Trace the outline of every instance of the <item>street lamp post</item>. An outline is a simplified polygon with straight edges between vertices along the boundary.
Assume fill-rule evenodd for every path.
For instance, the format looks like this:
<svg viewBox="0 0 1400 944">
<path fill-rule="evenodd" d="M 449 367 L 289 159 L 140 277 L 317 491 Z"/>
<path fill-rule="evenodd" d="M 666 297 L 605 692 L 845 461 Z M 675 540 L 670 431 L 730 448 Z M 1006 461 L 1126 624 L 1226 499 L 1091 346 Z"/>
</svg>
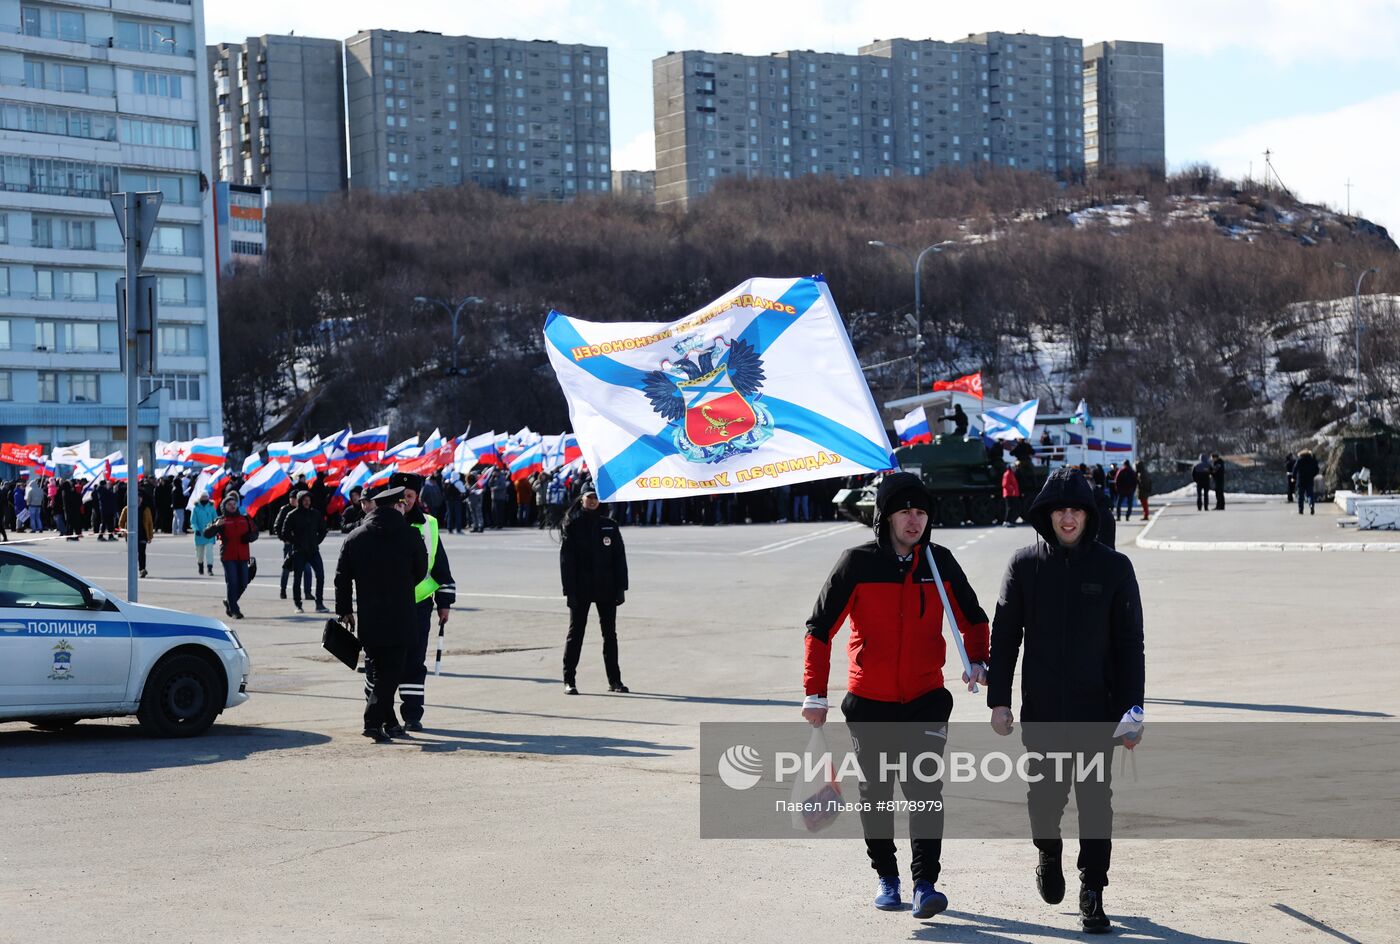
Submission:
<svg viewBox="0 0 1400 944">
<path fill-rule="evenodd" d="M 1357 391 L 1356 398 L 1355 418 L 1359 421 L 1361 412 L 1362 388 L 1362 380 L 1360 354 L 1360 344 L 1361 322 L 1359 307 L 1359 295 L 1363 280 L 1369 274 L 1378 273 L 1378 268 L 1370 267 L 1359 273 L 1356 278 L 1354 290 L 1353 307 L 1355 349 L 1355 374 Z M 1337 262 L 1336 266 L 1351 272 L 1351 267 L 1345 263 Z"/>
<path fill-rule="evenodd" d="M 914 275 L 914 315 L 916 331 L 915 371 L 915 394 L 920 393 L 919 388 L 922 382 L 922 354 L 923 348 L 921 302 L 921 266 L 924 259 L 930 252 L 941 252 L 943 247 L 952 241 L 945 241 L 925 247 L 917 256 L 908 249 L 879 240 L 869 240 L 867 244 L 874 247 L 887 248 L 901 253 L 910 261 Z"/>
<path fill-rule="evenodd" d="M 420 296 L 415 296 L 414 301 L 421 304 L 434 304 L 440 307 L 448 313 L 451 321 L 451 366 L 450 371 L 453 376 L 458 375 L 458 327 L 460 315 L 468 304 L 482 304 L 485 300 L 480 297 L 472 295 L 464 298 L 454 306 L 449 300 L 434 297 Z"/>
</svg>

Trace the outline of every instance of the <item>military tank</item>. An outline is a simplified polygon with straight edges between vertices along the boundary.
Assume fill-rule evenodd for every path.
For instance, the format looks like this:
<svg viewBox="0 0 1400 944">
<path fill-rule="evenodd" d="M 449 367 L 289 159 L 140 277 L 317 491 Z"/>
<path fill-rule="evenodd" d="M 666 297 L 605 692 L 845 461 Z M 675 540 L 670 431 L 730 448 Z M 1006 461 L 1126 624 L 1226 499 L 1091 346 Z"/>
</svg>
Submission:
<svg viewBox="0 0 1400 944">
<path fill-rule="evenodd" d="M 1002 521 L 1004 505 L 1000 496 L 1001 465 L 991 462 L 981 440 L 939 435 L 931 443 L 901 447 L 894 454 L 900 470 L 918 474 L 935 499 L 931 517 L 938 527 L 956 527 L 968 524 L 984 526 Z M 832 498 L 838 512 L 848 519 L 869 525 L 873 523 L 875 494 L 882 474 L 864 486 L 840 491 Z M 1045 468 L 1022 462 L 1016 468 L 1023 496 L 1037 494 L 1046 476 Z"/>
</svg>

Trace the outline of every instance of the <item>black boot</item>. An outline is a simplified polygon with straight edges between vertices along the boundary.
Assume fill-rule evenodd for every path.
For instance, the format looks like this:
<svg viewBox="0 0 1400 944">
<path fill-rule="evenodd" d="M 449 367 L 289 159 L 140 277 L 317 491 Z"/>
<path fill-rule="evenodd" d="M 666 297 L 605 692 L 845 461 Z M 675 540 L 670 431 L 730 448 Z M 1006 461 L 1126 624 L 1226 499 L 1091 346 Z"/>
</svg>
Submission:
<svg viewBox="0 0 1400 944">
<path fill-rule="evenodd" d="M 384 727 L 380 726 L 375 728 L 367 727 L 362 732 L 363 736 L 371 739 L 380 744 L 391 743 L 393 739 L 385 732 Z"/>
<path fill-rule="evenodd" d="M 1097 889 L 1081 883 L 1080 898 L 1080 909 L 1082 929 L 1085 933 L 1094 934 L 1108 933 L 1111 929 L 1111 924 L 1103 909 L 1102 894 L 1102 889 Z"/>
<path fill-rule="evenodd" d="M 1063 900 L 1066 888 L 1061 863 L 1061 856 L 1039 850 L 1039 864 L 1036 870 L 1036 887 L 1043 900 L 1050 904 L 1059 904 Z"/>
</svg>

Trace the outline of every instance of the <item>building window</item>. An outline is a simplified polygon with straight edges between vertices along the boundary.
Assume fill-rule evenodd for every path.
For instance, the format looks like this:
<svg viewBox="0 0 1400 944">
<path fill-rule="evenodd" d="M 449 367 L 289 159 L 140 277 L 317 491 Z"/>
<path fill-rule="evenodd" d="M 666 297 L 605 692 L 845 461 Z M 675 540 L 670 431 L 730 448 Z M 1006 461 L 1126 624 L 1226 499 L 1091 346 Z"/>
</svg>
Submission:
<svg viewBox="0 0 1400 944">
<path fill-rule="evenodd" d="M 189 300 L 186 281 L 184 277 L 177 276 L 169 277 L 164 276 L 157 279 L 159 302 L 180 305 L 188 304 Z"/>
<path fill-rule="evenodd" d="M 166 97 L 176 99 L 182 98 L 182 76 L 152 71 L 135 70 L 131 73 L 133 94 Z"/>
<path fill-rule="evenodd" d="M 148 377 L 140 377 L 140 391 L 142 399 L 148 397 L 157 390 L 163 388 L 168 390 L 170 400 L 189 401 L 197 401 L 201 399 L 200 393 L 201 375 L 195 374 L 161 373 Z"/>
<path fill-rule="evenodd" d="M 156 54 L 175 55 L 179 53 L 174 33 L 175 27 L 172 25 L 133 21 L 117 20 L 115 26 L 116 35 L 113 41 L 118 48 L 133 49 Z"/>
<path fill-rule="evenodd" d="M 98 402 L 98 375 L 94 373 L 74 373 L 69 375 L 70 402 Z"/>
<path fill-rule="evenodd" d="M 134 145 L 191 150 L 195 149 L 195 129 L 192 125 L 124 118 L 120 120 L 121 143 Z"/>
<path fill-rule="evenodd" d="M 50 371 L 39 371 L 38 376 L 38 402 L 53 403 L 58 401 L 58 388 L 57 373 Z"/>
<path fill-rule="evenodd" d="M 10 371 L 0 371 L 0 400 L 7 401 L 12 400 L 12 376 Z"/>
<path fill-rule="evenodd" d="M 62 327 L 62 350 L 66 352 L 79 353 L 92 353 L 100 350 L 98 324 L 89 322 L 63 322 Z"/>
<path fill-rule="evenodd" d="M 9 267 L 0 267 L 0 297 L 5 297 L 9 295 L 10 291 Z M 5 347 L 8 347 L 8 328 L 6 328 L 6 340 Z"/>
<path fill-rule="evenodd" d="M 182 356 L 191 354 L 190 327 L 181 325 L 182 326 L 162 326 L 158 327 L 159 353 L 167 355 Z"/>
</svg>

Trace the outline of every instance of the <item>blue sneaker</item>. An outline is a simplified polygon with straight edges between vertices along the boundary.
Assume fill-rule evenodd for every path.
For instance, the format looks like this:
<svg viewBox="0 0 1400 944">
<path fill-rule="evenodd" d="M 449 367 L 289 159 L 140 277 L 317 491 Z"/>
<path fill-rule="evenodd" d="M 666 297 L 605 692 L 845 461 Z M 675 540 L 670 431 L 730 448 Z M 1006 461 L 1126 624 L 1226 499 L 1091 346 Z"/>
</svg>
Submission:
<svg viewBox="0 0 1400 944">
<path fill-rule="evenodd" d="M 948 899 L 944 894 L 936 890 L 933 884 L 924 880 L 915 882 L 913 901 L 913 916 L 918 919 L 930 919 L 948 908 Z"/>
<path fill-rule="evenodd" d="M 898 910 L 902 908 L 902 901 L 900 895 L 900 881 L 898 877 L 887 877 L 881 876 L 879 880 L 878 891 L 874 901 L 875 907 L 880 910 Z"/>
</svg>

